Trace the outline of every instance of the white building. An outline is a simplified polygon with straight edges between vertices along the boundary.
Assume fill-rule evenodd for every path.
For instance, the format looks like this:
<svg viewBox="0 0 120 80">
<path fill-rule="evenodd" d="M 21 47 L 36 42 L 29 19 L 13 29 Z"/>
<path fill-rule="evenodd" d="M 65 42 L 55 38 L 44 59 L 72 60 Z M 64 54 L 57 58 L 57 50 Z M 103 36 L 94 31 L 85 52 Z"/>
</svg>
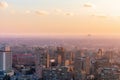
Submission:
<svg viewBox="0 0 120 80">
<path fill-rule="evenodd" d="M 12 54 L 9 46 L 4 45 L 0 45 L 0 71 L 11 71 L 12 69 Z"/>
</svg>

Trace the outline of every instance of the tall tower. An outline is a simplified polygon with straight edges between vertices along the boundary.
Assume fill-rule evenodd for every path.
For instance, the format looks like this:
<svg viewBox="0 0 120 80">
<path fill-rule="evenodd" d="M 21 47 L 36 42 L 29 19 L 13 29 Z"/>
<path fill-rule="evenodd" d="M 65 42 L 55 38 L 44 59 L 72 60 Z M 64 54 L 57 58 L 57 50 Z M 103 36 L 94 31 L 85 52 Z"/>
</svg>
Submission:
<svg viewBox="0 0 120 80">
<path fill-rule="evenodd" d="M 0 71 L 11 71 L 12 69 L 12 54 L 9 46 L 7 45 L 0 45 Z"/>
<path fill-rule="evenodd" d="M 86 57 L 85 62 L 86 66 L 85 64 L 86 67 L 85 70 L 88 75 L 90 72 L 90 57 Z"/>
<path fill-rule="evenodd" d="M 42 78 L 42 71 L 44 68 L 48 68 L 49 66 L 49 59 L 50 57 L 46 49 L 39 47 L 35 48 L 35 50 L 36 62 L 35 60 L 36 68 L 36 73 L 38 78 Z"/>
<path fill-rule="evenodd" d="M 103 50 L 101 49 L 99 49 L 97 54 L 97 58 L 102 58 L 104 54 L 103 55 Z"/>
<path fill-rule="evenodd" d="M 65 51 L 63 47 L 57 47 L 57 59 L 58 65 L 64 66 L 65 64 Z"/>
<path fill-rule="evenodd" d="M 90 72 L 90 58 L 88 57 L 80 57 L 76 59 L 75 62 L 75 70 L 80 72 L 83 71 L 87 74 L 91 73 Z"/>
<path fill-rule="evenodd" d="M 73 64 L 75 57 L 75 55 L 72 51 L 70 54 L 70 64 Z"/>
<path fill-rule="evenodd" d="M 46 63 L 46 68 L 49 68 L 50 66 L 50 56 L 48 52 L 46 55 L 47 60 Z"/>
</svg>

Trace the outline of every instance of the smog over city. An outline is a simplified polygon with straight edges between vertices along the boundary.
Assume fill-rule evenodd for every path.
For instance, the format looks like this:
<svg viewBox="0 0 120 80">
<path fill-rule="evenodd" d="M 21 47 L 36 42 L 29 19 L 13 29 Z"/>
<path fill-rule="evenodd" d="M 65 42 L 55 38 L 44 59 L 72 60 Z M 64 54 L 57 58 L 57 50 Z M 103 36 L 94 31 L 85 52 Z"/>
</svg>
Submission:
<svg viewBox="0 0 120 80">
<path fill-rule="evenodd" d="M 0 80 L 120 80 L 120 9 L 120 0 L 0 0 Z"/>
</svg>

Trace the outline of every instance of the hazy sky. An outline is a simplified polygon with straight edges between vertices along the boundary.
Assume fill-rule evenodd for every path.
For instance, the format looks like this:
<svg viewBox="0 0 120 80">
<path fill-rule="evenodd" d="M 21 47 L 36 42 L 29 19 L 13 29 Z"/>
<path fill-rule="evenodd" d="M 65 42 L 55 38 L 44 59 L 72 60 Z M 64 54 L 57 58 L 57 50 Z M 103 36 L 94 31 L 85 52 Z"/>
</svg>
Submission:
<svg viewBox="0 0 120 80">
<path fill-rule="evenodd" d="M 0 0 L 0 35 L 85 35 L 89 34 L 98 35 L 120 35 L 120 0 Z"/>
</svg>

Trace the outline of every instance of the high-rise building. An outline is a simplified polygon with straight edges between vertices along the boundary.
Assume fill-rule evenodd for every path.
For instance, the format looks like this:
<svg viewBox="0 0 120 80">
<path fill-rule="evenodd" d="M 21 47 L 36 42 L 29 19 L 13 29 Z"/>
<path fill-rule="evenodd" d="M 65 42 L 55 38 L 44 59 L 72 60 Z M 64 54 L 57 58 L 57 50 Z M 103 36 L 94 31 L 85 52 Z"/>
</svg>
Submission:
<svg viewBox="0 0 120 80">
<path fill-rule="evenodd" d="M 0 45 L 0 71 L 11 71 L 12 69 L 12 55 L 10 47 L 7 45 Z"/>
<path fill-rule="evenodd" d="M 49 65 L 50 59 L 50 57 L 46 49 L 37 47 L 35 50 L 36 60 L 35 59 L 36 69 L 36 73 L 39 78 L 42 78 L 42 72 L 43 68 L 48 68 L 50 64 Z"/>
<path fill-rule="evenodd" d="M 50 66 L 50 57 L 49 53 L 46 53 L 46 57 L 47 59 L 46 64 L 46 68 L 49 68 Z"/>
<path fill-rule="evenodd" d="M 71 52 L 70 55 L 70 64 L 72 65 L 74 61 L 75 57 L 75 54 Z"/>
<path fill-rule="evenodd" d="M 103 50 L 101 49 L 99 49 L 97 55 L 97 59 L 98 59 L 102 58 L 104 54 L 103 55 Z"/>
<path fill-rule="evenodd" d="M 88 57 L 79 57 L 75 59 L 74 67 L 75 73 L 75 77 L 76 79 L 74 80 L 86 80 L 85 77 L 86 79 L 86 74 L 87 76 L 90 72 L 90 58 Z"/>
<path fill-rule="evenodd" d="M 58 65 L 60 65 L 64 66 L 65 64 L 65 51 L 63 47 L 57 47 L 57 52 L 56 50 L 57 54 L 57 59 Z"/>
</svg>

